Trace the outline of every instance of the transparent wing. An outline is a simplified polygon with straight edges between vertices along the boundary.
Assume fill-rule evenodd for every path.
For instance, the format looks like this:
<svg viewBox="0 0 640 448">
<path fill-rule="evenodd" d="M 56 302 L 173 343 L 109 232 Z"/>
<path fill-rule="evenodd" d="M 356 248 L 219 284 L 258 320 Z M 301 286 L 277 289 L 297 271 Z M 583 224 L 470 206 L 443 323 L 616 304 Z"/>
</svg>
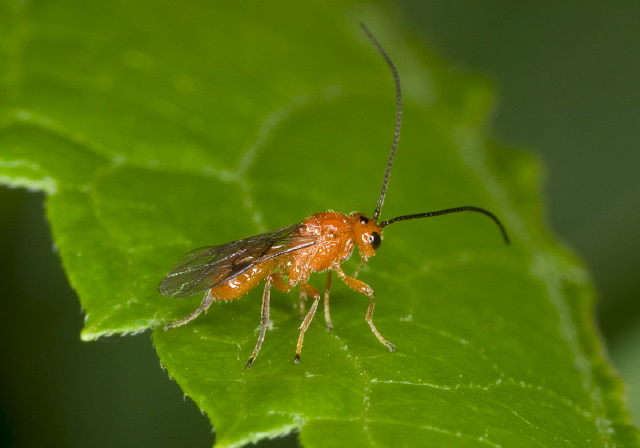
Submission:
<svg viewBox="0 0 640 448">
<path fill-rule="evenodd" d="M 297 230 L 301 227 L 300 223 L 285 228 L 232 242 L 218 246 L 197 248 L 183 256 L 162 281 L 158 287 L 159 292 L 166 296 L 176 298 L 187 297 L 204 291 L 236 277 L 247 271 L 259 263 L 315 244 L 315 239 L 298 235 Z"/>
</svg>

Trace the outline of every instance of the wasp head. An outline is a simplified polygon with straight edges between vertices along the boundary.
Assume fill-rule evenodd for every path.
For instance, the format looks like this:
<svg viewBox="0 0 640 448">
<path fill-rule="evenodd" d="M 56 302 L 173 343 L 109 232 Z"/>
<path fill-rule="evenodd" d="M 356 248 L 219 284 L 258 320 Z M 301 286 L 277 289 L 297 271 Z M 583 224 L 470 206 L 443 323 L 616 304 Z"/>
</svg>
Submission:
<svg viewBox="0 0 640 448">
<path fill-rule="evenodd" d="M 349 216 L 353 219 L 353 228 L 355 237 L 355 241 L 359 248 L 361 256 L 364 258 L 369 258 L 373 256 L 380 245 L 382 240 L 382 229 L 375 221 L 360 213 L 353 213 Z"/>
</svg>

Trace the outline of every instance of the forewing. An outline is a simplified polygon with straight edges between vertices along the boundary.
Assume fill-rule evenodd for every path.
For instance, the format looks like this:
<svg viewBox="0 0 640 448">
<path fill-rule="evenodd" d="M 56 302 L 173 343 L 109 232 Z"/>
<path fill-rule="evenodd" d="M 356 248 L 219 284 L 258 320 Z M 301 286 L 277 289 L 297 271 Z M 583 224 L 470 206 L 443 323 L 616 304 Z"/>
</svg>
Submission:
<svg viewBox="0 0 640 448">
<path fill-rule="evenodd" d="M 259 263 L 315 244 L 315 239 L 300 236 L 297 232 L 302 224 L 296 224 L 285 228 L 232 242 L 218 246 L 198 248 L 183 256 L 162 281 L 157 289 L 165 296 L 176 298 L 187 297 L 204 291 L 236 277 L 247 271 Z"/>
</svg>

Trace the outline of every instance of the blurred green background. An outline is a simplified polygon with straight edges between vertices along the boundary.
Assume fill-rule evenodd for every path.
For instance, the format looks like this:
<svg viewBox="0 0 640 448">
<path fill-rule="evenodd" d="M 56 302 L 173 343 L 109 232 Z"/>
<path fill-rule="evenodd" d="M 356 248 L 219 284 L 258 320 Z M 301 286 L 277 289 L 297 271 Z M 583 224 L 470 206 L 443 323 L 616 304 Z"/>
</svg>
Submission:
<svg viewBox="0 0 640 448">
<path fill-rule="evenodd" d="M 498 92 L 495 113 L 489 125 L 493 135 L 509 146 L 523 147 L 539 155 L 546 164 L 546 174 L 543 185 L 550 227 L 581 256 L 589 268 L 599 291 L 598 324 L 606 340 L 612 362 L 628 386 L 630 406 L 636 426 L 640 424 L 640 168 L 640 34 L 637 20 L 640 15 L 640 1 L 620 1 L 609 3 L 593 1 L 537 2 L 449 0 L 406 3 L 407 15 L 426 42 L 455 66 L 484 74 L 496 84 Z"/>
<path fill-rule="evenodd" d="M 636 21 L 640 14 L 640 1 L 621 1 L 606 4 L 594 1 L 533 2 L 453 0 L 403 1 L 408 25 L 427 45 L 461 70 L 483 74 L 494 82 L 498 90 L 495 112 L 487 124 L 493 136 L 509 145 L 537 152 L 547 165 L 544 190 L 550 227 L 582 256 L 590 268 L 600 292 L 598 317 L 613 363 L 628 384 L 635 424 L 640 424 L 640 349 L 640 257 L 640 154 L 638 150 L 640 115 L 640 35 Z M 210 446 L 212 438 L 209 423 L 161 369 L 147 333 L 135 336 L 106 338 L 85 344 L 79 338 L 83 315 L 61 269 L 44 217 L 43 195 L 0 188 L 0 246 L 2 250 L 0 280 L 2 287 L 0 339 L 0 446 L 30 447 L 45 444 L 52 447 Z M 270 445 L 295 444 L 295 437 L 266 443 Z"/>
</svg>

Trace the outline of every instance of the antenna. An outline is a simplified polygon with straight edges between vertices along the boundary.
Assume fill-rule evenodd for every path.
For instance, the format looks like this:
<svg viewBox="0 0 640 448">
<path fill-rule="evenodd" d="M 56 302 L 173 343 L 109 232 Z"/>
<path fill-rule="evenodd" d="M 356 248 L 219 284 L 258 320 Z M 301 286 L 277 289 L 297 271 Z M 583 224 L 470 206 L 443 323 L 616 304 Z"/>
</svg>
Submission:
<svg viewBox="0 0 640 448">
<path fill-rule="evenodd" d="M 493 213 L 481 208 L 473 206 L 462 206 L 443 210 L 416 214 L 400 216 L 380 223 L 380 227 L 382 228 L 399 221 L 439 216 L 452 213 L 467 211 L 479 212 L 491 218 L 498 227 L 507 245 L 509 245 L 510 241 L 507 233 L 503 225 Z"/>
<path fill-rule="evenodd" d="M 377 223 L 384 200 L 391 170 L 395 154 L 399 139 L 402 117 L 402 99 L 400 81 L 396 68 L 387 54 L 374 36 L 364 24 L 360 23 L 361 27 L 378 52 L 383 58 L 391 70 L 395 86 L 396 94 L 396 103 L 397 107 L 395 129 L 392 146 L 386 169 L 382 187 L 378 202 L 373 217 L 373 221 Z"/>
<path fill-rule="evenodd" d="M 396 93 L 396 103 L 397 107 L 396 114 L 395 132 L 391 150 L 388 161 L 379 198 L 373 217 L 373 221 L 377 223 L 384 200 L 392 166 L 399 139 L 402 117 L 402 98 L 400 80 L 396 69 L 392 61 L 374 36 L 364 24 L 360 23 L 361 27 L 380 55 L 382 56 L 392 72 Z M 481 213 L 491 218 L 498 227 L 505 242 L 509 245 L 510 241 L 507 233 L 503 225 L 494 214 L 485 209 L 473 206 L 464 206 L 459 207 L 424 213 L 400 216 L 380 223 L 380 229 L 396 222 L 407 220 L 432 217 L 453 213 L 467 211 L 471 211 Z"/>
</svg>

